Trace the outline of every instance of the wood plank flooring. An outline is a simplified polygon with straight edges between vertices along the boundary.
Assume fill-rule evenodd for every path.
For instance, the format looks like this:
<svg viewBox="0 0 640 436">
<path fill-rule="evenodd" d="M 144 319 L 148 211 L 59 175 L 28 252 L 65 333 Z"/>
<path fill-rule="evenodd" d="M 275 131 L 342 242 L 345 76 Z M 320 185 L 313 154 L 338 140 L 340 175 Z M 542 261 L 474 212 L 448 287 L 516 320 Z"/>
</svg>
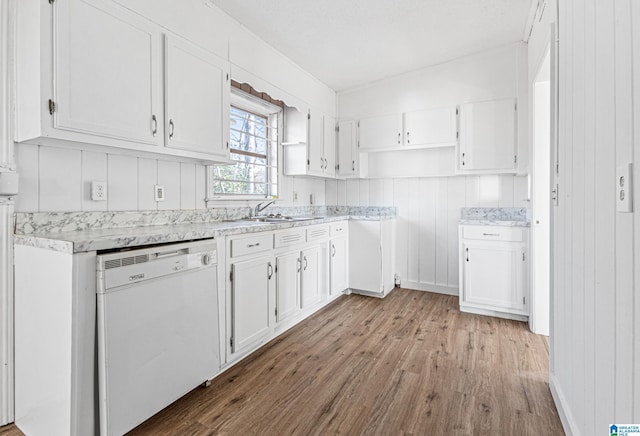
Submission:
<svg viewBox="0 0 640 436">
<path fill-rule="evenodd" d="M 215 379 L 210 387 L 196 389 L 132 431 L 131 435 L 445 435 L 556 435 L 564 433 L 548 387 L 548 340 L 544 337 L 532 334 L 524 323 L 458 312 L 458 297 L 401 289 L 396 289 L 383 300 L 355 295 L 345 296 L 279 337 Z M 14 425 L 0 428 L 0 436 L 21 435 Z"/>
</svg>

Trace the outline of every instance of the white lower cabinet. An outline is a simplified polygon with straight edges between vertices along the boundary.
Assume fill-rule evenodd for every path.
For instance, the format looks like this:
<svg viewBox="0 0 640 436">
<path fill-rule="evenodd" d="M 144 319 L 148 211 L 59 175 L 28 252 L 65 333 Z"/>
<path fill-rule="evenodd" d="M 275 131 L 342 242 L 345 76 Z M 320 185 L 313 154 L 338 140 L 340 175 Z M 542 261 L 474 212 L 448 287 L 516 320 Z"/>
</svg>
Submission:
<svg viewBox="0 0 640 436">
<path fill-rule="evenodd" d="M 273 311 L 269 309 L 273 304 L 272 292 L 274 288 L 273 284 L 274 260 L 270 255 L 232 264 L 232 329 L 231 344 L 232 352 L 237 352 L 253 344 L 268 335 L 273 324 Z"/>
<path fill-rule="evenodd" d="M 307 308 L 320 301 L 321 264 L 320 253 L 320 247 L 315 246 L 306 249 L 301 252 L 302 266 L 300 273 L 301 291 L 301 306 L 303 309 Z"/>
<path fill-rule="evenodd" d="M 353 220 L 349 222 L 349 286 L 352 292 L 377 297 L 384 297 L 394 288 L 395 284 L 393 269 L 393 264 L 395 256 L 395 219 L 387 219 L 385 220 Z"/>
<path fill-rule="evenodd" d="M 348 221 L 333 224 L 331 227 L 331 237 L 329 246 L 330 264 L 330 275 L 329 298 L 332 299 L 342 295 L 343 291 L 349 287 L 348 278 Z"/>
<path fill-rule="evenodd" d="M 528 247 L 529 235 L 528 228 L 518 228 L 502 226 L 489 226 L 461 225 L 459 230 L 460 242 L 460 309 L 464 311 L 520 320 L 524 321 L 528 319 Z"/>
<path fill-rule="evenodd" d="M 300 310 L 300 278 L 301 264 L 300 251 L 296 251 L 276 256 L 276 316 L 277 322 L 281 322 L 297 314 Z"/>
</svg>

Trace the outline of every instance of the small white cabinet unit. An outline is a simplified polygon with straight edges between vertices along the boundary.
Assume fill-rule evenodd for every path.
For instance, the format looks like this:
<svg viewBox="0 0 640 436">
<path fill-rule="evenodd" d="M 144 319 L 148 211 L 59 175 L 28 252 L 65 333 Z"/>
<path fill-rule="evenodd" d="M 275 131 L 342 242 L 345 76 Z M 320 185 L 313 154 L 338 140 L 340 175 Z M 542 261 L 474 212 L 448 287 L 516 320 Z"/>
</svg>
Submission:
<svg viewBox="0 0 640 436">
<path fill-rule="evenodd" d="M 384 297 L 395 287 L 394 273 L 395 243 L 395 219 L 383 219 L 381 220 L 352 220 L 349 224 L 349 287 L 353 292 L 378 297 Z"/>
<path fill-rule="evenodd" d="M 359 173 L 359 161 L 358 138 L 358 122 L 354 120 L 346 120 L 338 122 L 338 157 L 337 174 L 341 177 L 346 177 L 357 176 Z"/>
<path fill-rule="evenodd" d="M 529 229 L 524 227 L 460 225 L 459 231 L 460 257 L 460 307 L 462 311 L 484 314 L 520 320 L 528 320 L 528 253 Z"/>
<path fill-rule="evenodd" d="M 320 248 L 316 246 L 314 247 L 305 248 L 301 253 L 302 264 L 300 273 L 301 291 L 301 306 L 303 309 L 307 308 L 320 301 L 321 296 L 320 291 L 320 279 L 321 269 Z"/>
<path fill-rule="evenodd" d="M 363 152 L 368 151 L 388 150 L 402 145 L 402 114 L 392 114 L 388 115 L 361 118 L 359 121 L 359 135 L 360 147 Z"/>
<path fill-rule="evenodd" d="M 283 254 L 276 256 L 276 319 L 278 323 L 298 313 L 300 309 L 300 276 L 301 266 L 300 251 L 296 251 Z"/>
<path fill-rule="evenodd" d="M 517 167 L 517 119 L 516 115 L 517 107 L 515 99 L 505 99 L 463 104 L 460 107 L 460 123 L 458 159 L 458 170 L 462 172 L 515 172 Z"/>
<path fill-rule="evenodd" d="M 272 252 L 273 246 L 273 232 L 264 232 L 227 239 L 227 251 L 229 278 L 228 284 L 230 309 L 228 313 L 228 342 L 231 354 L 236 355 L 265 340 L 271 332 L 275 323 L 275 279 L 274 275 L 276 262 Z"/>
</svg>

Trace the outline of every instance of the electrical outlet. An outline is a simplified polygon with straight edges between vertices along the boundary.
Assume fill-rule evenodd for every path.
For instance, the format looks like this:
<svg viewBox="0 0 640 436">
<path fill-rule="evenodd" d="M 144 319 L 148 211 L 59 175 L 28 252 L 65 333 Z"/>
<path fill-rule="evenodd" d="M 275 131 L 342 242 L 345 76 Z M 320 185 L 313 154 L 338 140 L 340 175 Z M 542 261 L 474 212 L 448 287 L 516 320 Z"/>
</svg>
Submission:
<svg viewBox="0 0 640 436">
<path fill-rule="evenodd" d="M 104 181 L 91 181 L 91 200 L 96 201 L 107 201 L 107 183 Z"/>
<path fill-rule="evenodd" d="M 155 185 L 154 188 L 154 194 L 155 200 L 156 202 L 160 202 L 165 200 L 165 195 L 164 186 L 162 185 Z"/>
<path fill-rule="evenodd" d="M 633 192 L 632 167 L 631 162 L 617 167 L 616 176 L 616 208 L 617 212 L 628 213 L 633 212 L 633 206 L 632 202 Z"/>
</svg>

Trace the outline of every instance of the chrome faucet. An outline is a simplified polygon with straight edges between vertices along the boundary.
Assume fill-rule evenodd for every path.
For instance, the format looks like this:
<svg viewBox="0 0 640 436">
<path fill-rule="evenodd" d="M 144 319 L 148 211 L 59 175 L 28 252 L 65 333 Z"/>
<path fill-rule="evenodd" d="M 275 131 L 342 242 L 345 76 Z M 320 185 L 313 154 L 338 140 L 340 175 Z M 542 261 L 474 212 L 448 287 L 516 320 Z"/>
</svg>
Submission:
<svg viewBox="0 0 640 436">
<path fill-rule="evenodd" d="M 254 212 L 254 216 L 256 216 L 270 205 L 276 202 L 274 201 L 270 201 L 265 204 L 267 205 L 263 204 L 266 202 L 262 202 L 256 205 Z"/>
</svg>

